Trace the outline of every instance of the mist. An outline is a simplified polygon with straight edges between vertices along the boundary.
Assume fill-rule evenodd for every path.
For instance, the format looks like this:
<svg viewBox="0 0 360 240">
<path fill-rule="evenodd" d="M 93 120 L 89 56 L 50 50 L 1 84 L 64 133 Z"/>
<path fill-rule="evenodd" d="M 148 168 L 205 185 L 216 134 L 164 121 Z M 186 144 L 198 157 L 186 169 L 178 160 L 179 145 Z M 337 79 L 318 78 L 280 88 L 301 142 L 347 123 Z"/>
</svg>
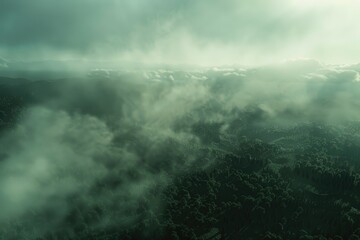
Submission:
<svg viewBox="0 0 360 240">
<path fill-rule="evenodd" d="M 98 69 L 81 78 L 50 80 L 21 80 L 2 78 L 3 99 L 2 103 L 3 115 L 1 141 L 1 194 L 2 210 L 0 221 L 5 228 L 1 235 L 8 239 L 18 239 L 60 236 L 77 239 L 91 232 L 118 230 L 123 233 L 149 221 L 155 221 L 143 229 L 142 238 L 160 236 L 161 232 L 154 235 L 163 225 L 154 220 L 154 213 L 161 223 L 167 203 L 161 193 L 170 187 L 176 179 L 201 171 L 209 171 L 232 152 L 237 151 L 236 143 L 245 137 L 268 144 L 279 141 L 281 146 L 282 137 L 264 133 L 264 131 L 292 131 L 300 126 L 318 124 L 343 129 L 346 125 L 360 120 L 358 109 L 359 74 L 357 65 L 326 65 L 311 59 L 301 59 L 278 64 L 252 68 L 203 68 L 191 71 L 175 70 L 157 70 L 129 71 Z M 16 105 L 7 108 L 6 101 Z M 17 226 L 22 231 L 13 231 Z"/>
<path fill-rule="evenodd" d="M 319 0 L 221 1 L 137 0 L 19 1 L 1 0 L 0 8 L 0 239 L 13 240 L 31 239 L 35 240 L 166 239 L 360 239 L 360 213 L 358 195 L 360 191 L 360 123 L 360 80 L 359 47 L 360 33 L 357 29 L 359 1 Z"/>
</svg>

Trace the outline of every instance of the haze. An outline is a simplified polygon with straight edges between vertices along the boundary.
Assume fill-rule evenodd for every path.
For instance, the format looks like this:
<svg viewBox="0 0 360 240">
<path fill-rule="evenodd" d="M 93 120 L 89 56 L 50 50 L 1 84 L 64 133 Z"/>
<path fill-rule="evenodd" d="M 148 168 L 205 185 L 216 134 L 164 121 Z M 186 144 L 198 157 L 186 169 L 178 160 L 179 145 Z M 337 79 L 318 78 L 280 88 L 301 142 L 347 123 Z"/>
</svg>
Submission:
<svg viewBox="0 0 360 240">
<path fill-rule="evenodd" d="M 236 1 L 232 0 L 217 1 L 213 0 L 154 0 L 150 1 L 142 0 L 65 0 L 61 1 L 51 0 L 2 0 L 0 4 L 0 56 L 8 61 L 40 61 L 44 60 L 109 61 L 118 63 L 131 62 L 150 64 L 178 64 L 217 65 L 232 64 L 255 65 L 279 62 L 288 59 L 311 58 L 328 63 L 353 63 L 359 61 L 360 42 L 360 31 L 357 25 L 360 19 L 358 12 L 360 1 L 352 0 L 320 0 L 316 1 L 304 0 L 271 0 L 267 1 L 255 0 Z"/>
</svg>

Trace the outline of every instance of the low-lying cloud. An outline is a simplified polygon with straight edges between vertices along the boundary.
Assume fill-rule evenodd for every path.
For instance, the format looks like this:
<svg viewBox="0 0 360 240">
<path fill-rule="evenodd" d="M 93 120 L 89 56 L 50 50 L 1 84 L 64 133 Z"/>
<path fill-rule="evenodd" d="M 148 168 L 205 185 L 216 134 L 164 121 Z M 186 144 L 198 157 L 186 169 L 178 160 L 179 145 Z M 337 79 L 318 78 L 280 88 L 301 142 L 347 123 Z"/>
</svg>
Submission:
<svg viewBox="0 0 360 240">
<path fill-rule="evenodd" d="M 0 196 L 2 208 L 0 215 L 0 225 L 8 225 L 11 230 L 19 223 L 22 227 L 22 232 L 10 231 L 0 233 L 8 239 L 22 239 L 26 236 L 37 237 L 56 232 L 61 229 L 71 236 L 79 235 L 76 229 L 84 229 L 84 226 L 77 226 L 78 222 L 85 222 L 89 231 L 116 228 L 128 228 L 152 212 L 161 213 L 163 207 L 159 195 L 153 193 L 164 188 L 177 176 L 210 166 L 214 160 L 206 150 L 224 134 L 240 136 L 265 126 L 283 128 L 304 123 L 318 122 L 328 124 L 340 124 L 360 120 L 358 96 L 360 92 L 358 65 L 330 66 L 311 60 L 297 60 L 278 65 L 255 68 L 217 68 L 188 71 L 171 70 L 123 71 L 98 69 L 93 71 L 84 79 L 76 79 L 29 82 L 28 86 L 18 85 L 25 90 L 32 85 L 28 106 L 21 111 L 13 127 L 2 131 L 0 154 Z M 50 219 L 45 224 L 42 219 Z M 75 220 L 81 216 L 84 220 Z"/>
</svg>

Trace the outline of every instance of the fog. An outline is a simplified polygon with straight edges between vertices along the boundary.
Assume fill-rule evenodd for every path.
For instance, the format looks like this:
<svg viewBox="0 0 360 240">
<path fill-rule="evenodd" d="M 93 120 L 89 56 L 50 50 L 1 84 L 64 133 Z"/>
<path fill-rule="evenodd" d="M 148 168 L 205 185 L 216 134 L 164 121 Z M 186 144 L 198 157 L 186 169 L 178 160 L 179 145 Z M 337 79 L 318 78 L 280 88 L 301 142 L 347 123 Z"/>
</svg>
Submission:
<svg viewBox="0 0 360 240">
<path fill-rule="evenodd" d="M 300 125 L 313 123 L 340 126 L 359 121 L 359 74 L 357 65 L 326 65 L 310 58 L 254 68 L 212 68 L 189 71 L 172 70 L 120 71 L 101 69 L 90 71 L 86 77 L 44 81 L 24 80 L 28 85 L 14 79 L 7 82 L 2 78 L 2 88 L 5 102 L 6 96 L 16 99 L 17 92 L 23 97 L 21 110 L 14 112 L 3 110 L 4 118 L 1 139 L 1 176 L 0 180 L 2 208 L 0 219 L 1 224 L 20 224 L 23 230 L 19 232 L 2 232 L 7 238 L 25 239 L 25 235 L 36 237 L 61 230 L 72 236 L 76 236 L 76 231 L 71 225 L 69 217 L 77 207 L 87 212 L 101 207 L 101 214 L 87 221 L 89 231 L 114 228 L 125 229 L 144 218 L 144 214 L 161 213 L 165 205 L 160 195 L 152 195 L 153 191 L 163 191 L 178 177 L 192 172 L 205 170 L 214 164 L 218 159 L 210 154 L 214 142 L 233 136 L 252 136 L 262 129 L 291 129 Z M 147 210 L 139 215 L 139 206 Z M 8 115 L 15 115 L 6 122 Z M 44 218 L 47 222 L 44 228 Z"/>
<path fill-rule="evenodd" d="M 360 192 L 360 163 L 358 159 L 360 144 L 360 77 L 359 52 L 360 32 L 357 27 L 359 0 L 269 0 L 219 1 L 211 0 L 185 1 L 175 0 L 62 0 L 1 0 L 0 8 L 0 239 L 77 239 L 328 239 L 360 239 L 360 215 L 358 196 Z"/>
</svg>

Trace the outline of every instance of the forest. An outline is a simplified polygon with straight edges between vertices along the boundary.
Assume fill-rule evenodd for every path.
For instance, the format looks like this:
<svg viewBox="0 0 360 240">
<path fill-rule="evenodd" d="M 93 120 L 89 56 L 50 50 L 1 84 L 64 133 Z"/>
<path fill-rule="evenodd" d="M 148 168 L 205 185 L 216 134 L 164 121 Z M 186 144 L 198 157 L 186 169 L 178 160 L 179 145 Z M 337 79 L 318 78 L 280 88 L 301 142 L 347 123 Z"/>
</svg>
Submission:
<svg viewBox="0 0 360 240">
<path fill-rule="evenodd" d="M 360 134 L 359 65 L 325 65 L 313 60 L 300 60 L 272 66 L 251 68 L 233 67 L 225 68 L 118 70 L 96 69 L 84 75 L 45 78 L 34 74 L 26 77 L 7 72 L 0 79 L 0 239 L 8 240 L 29 239 L 39 240 L 186 239 L 212 240 L 219 239 L 304 239 L 323 240 L 360 239 Z"/>
</svg>

